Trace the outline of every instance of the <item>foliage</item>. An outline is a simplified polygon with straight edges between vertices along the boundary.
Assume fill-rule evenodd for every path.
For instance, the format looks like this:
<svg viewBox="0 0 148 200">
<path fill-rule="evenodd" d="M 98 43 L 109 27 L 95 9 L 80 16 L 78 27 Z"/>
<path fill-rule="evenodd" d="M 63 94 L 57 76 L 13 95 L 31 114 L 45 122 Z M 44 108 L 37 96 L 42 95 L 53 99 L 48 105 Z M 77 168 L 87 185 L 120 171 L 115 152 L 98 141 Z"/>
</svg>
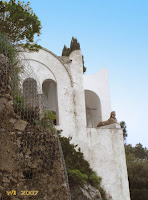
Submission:
<svg viewBox="0 0 148 200">
<path fill-rule="evenodd" d="M 55 115 L 49 110 L 44 110 L 43 113 L 44 118 L 43 116 L 43 118 L 49 121 L 54 121 L 56 119 L 56 115 Z"/>
<path fill-rule="evenodd" d="M 4 54 L 7 58 L 8 57 L 11 68 L 10 72 L 11 84 L 11 90 L 10 92 L 14 99 L 17 91 L 19 94 L 19 88 L 20 76 L 19 76 L 23 71 L 23 67 L 20 63 L 19 59 L 17 57 L 16 51 L 13 45 L 9 39 L 8 37 L 1 33 L 0 34 L 0 54 Z"/>
<path fill-rule="evenodd" d="M 72 37 L 72 39 L 70 45 L 70 50 L 71 52 L 75 50 L 80 50 L 80 44 L 77 40 L 76 38 Z"/>
<path fill-rule="evenodd" d="M 56 119 L 56 115 L 53 114 L 52 111 L 48 110 L 44 110 L 41 116 L 42 116 L 41 120 L 36 122 L 38 123 L 37 124 L 45 128 L 50 128 L 51 132 L 54 133 L 55 131 L 55 129 L 53 125 Z"/>
<path fill-rule="evenodd" d="M 39 121 L 39 109 L 37 107 L 33 107 L 28 105 L 27 106 L 25 100 L 22 94 L 21 93 L 20 91 L 16 96 L 15 95 L 13 100 L 14 104 L 14 109 L 15 113 L 17 113 L 21 118 L 22 119 L 28 122 L 33 125 L 35 125 L 35 123 L 38 119 Z"/>
<path fill-rule="evenodd" d="M 76 38 L 72 37 L 71 43 L 70 44 L 70 48 L 67 48 L 65 44 L 62 51 L 62 56 L 69 56 L 72 51 L 76 50 L 80 50 L 80 44 L 77 40 Z M 84 65 L 84 56 L 82 56 L 83 68 L 83 72 L 86 72 L 86 67 Z"/>
<path fill-rule="evenodd" d="M 121 120 L 120 125 L 123 131 L 123 134 L 124 142 L 126 142 L 127 135 L 128 137 L 126 124 L 123 120 L 122 122 Z"/>
<path fill-rule="evenodd" d="M 34 38 L 39 36 L 40 34 L 41 27 L 41 23 L 36 15 L 29 6 L 29 1 L 26 5 L 24 2 L 17 1 L 15 0 L 11 0 L 9 1 L 0 1 L 0 8 L 1 6 L 0 13 L 0 31 L 1 33 L 5 33 L 11 40 L 15 45 L 17 44 L 21 45 L 25 48 L 35 51 L 42 47 L 35 43 Z"/>
<path fill-rule="evenodd" d="M 102 179 L 100 178 L 102 177 L 98 177 L 96 173 L 93 171 L 92 172 L 89 177 L 89 181 L 92 186 L 96 187 L 100 185 Z"/>
<path fill-rule="evenodd" d="M 82 174 L 79 170 L 68 170 L 69 177 L 71 180 L 72 184 L 76 184 L 87 183 L 88 176 L 86 174 Z"/>
<path fill-rule="evenodd" d="M 67 48 L 65 44 L 64 47 L 62 51 L 62 56 L 69 56 L 72 51 L 76 50 L 80 50 L 80 44 L 77 40 L 76 38 L 72 37 L 71 43 L 70 44 L 70 48 Z"/>
<path fill-rule="evenodd" d="M 148 149 L 143 147 L 140 143 L 133 147 L 130 144 L 126 145 L 125 146 L 128 173 L 130 190 L 131 196 L 131 200 L 147 200 L 148 198 Z"/>
<path fill-rule="evenodd" d="M 70 143 L 72 139 L 71 137 L 67 138 L 63 136 L 62 138 L 61 134 L 59 137 L 61 142 L 62 147 L 64 156 L 67 169 L 73 170 L 78 169 L 81 173 L 85 174 L 87 171 L 87 176 L 88 174 L 90 175 L 92 171 L 88 162 L 84 159 L 84 155 L 83 154 L 80 150 L 80 147 L 77 152 L 76 149 L 78 146 L 79 145 L 72 144 Z"/>
<path fill-rule="evenodd" d="M 79 147 L 78 149 L 78 145 L 71 143 L 72 138 L 70 137 L 67 138 L 63 136 L 61 136 L 61 132 L 59 130 L 59 137 L 61 144 L 64 156 L 66 167 L 68 171 L 70 185 L 88 183 L 95 187 L 101 191 L 103 198 L 101 199 L 106 199 L 104 190 L 102 189 L 100 185 L 101 181 L 101 178 L 97 176 L 95 172 L 91 169 L 89 164 L 84 158 L 84 156 Z M 76 150 L 77 149 L 79 150 Z"/>
<path fill-rule="evenodd" d="M 143 147 L 143 145 L 139 143 L 140 144 L 136 144 L 135 147 L 131 147 L 133 146 L 131 144 L 125 145 L 125 149 L 126 153 L 127 156 L 132 154 L 133 155 L 137 158 L 145 160 L 148 160 L 148 149 Z"/>
<path fill-rule="evenodd" d="M 18 48 L 19 45 L 30 50 L 37 50 L 40 46 L 34 43 L 34 38 L 37 33 L 38 37 L 40 34 L 41 25 L 40 22 L 37 17 L 29 6 L 29 3 L 25 4 L 26 3 L 18 1 L 14 0 L 11 0 L 9 1 L 0 1 L 0 53 L 1 53 L 8 57 L 10 62 L 11 62 L 11 70 L 10 74 L 11 80 L 11 89 L 10 93 L 13 97 L 14 105 L 14 109 L 17 114 L 21 116 L 21 118 L 27 121 L 32 124 L 36 123 L 34 122 L 38 120 L 39 120 L 39 110 L 36 106 L 35 108 L 26 104 L 23 97 L 22 92 L 21 93 L 19 82 L 20 84 L 20 76 L 19 76 L 23 71 L 23 67 L 17 56 Z"/>
<path fill-rule="evenodd" d="M 13 46 L 10 42 L 9 40 L 4 34 L 0 33 L 0 54 L 3 54 L 8 57 L 11 63 L 14 63 L 15 55 L 15 50 Z"/>
<path fill-rule="evenodd" d="M 20 105 L 24 106 L 25 102 L 24 97 L 20 94 L 18 94 L 14 99 L 14 104 L 19 105 Z M 19 107 L 19 106 L 18 105 L 18 107 Z"/>
</svg>

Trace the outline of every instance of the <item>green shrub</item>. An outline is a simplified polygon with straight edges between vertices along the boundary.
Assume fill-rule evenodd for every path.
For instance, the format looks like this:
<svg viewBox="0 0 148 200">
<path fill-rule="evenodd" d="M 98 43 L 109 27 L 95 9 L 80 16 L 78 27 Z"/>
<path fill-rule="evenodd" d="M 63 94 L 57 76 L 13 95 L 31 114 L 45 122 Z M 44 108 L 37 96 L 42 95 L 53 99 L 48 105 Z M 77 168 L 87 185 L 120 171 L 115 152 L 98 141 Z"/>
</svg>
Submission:
<svg viewBox="0 0 148 200">
<path fill-rule="evenodd" d="M 52 111 L 48 110 L 44 110 L 43 113 L 43 118 L 48 121 L 54 122 L 55 119 L 56 121 L 56 115 L 54 115 Z"/>
<path fill-rule="evenodd" d="M 71 179 L 72 184 L 76 184 L 87 183 L 88 176 L 87 175 L 82 173 L 78 170 L 68 170 L 69 178 L 70 181 Z"/>
<path fill-rule="evenodd" d="M 78 151 L 75 149 L 79 146 L 78 145 L 72 144 L 70 143 L 72 139 L 71 137 L 67 138 L 65 137 L 61 137 L 63 136 L 59 135 L 59 138 L 61 142 L 63 152 L 65 161 L 67 168 L 68 169 L 73 170 L 78 169 L 80 172 L 89 176 L 91 174 L 92 170 L 90 167 L 89 163 L 84 159 L 84 156 L 79 147 Z"/>
<path fill-rule="evenodd" d="M 23 105 L 24 106 L 25 101 L 23 96 L 20 94 L 18 94 L 14 99 L 14 104 L 19 105 L 17 106 Z M 13 96 L 13 91 L 11 91 L 11 95 Z"/>
<path fill-rule="evenodd" d="M 101 178 L 97 176 L 96 172 L 92 171 L 92 172 L 89 177 L 88 180 L 91 185 L 97 188 L 99 186 L 100 186 L 101 181 L 102 179 Z"/>
</svg>

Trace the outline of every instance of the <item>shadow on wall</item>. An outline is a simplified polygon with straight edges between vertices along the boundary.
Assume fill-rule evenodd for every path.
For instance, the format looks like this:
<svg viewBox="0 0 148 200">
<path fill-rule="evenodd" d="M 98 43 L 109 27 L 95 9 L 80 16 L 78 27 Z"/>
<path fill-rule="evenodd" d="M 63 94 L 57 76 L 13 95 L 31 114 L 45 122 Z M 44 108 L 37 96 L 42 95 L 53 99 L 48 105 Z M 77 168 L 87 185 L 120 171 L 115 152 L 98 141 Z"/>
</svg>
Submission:
<svg viewBox="0 0 148 200">
<path fill-rule="evenodd" d="M 85 99 L 86 113 L 87 127 L 92 128 L 96 128 L 98 123 L 102 121 L 102 117 L 101 104 L 100 99 L 96 93 L 92 91 L 88 90 L 85 90 Z"/>
</svg>

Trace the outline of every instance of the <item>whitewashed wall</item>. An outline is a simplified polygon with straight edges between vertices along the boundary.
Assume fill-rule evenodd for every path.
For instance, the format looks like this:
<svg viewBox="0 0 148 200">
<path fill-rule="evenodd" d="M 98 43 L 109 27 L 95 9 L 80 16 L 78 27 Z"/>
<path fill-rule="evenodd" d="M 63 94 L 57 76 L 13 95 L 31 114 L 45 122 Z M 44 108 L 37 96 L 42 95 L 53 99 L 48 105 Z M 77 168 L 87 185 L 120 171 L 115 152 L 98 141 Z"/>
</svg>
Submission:
<svg viewBox="0 0 148 200">
<path fill-rule="evenodd" d="M 94 128 L 87 128 L 86 131 L 86 145 L 84 144 L 81 148 L 84 153 L 85 157 L 89 162 L 92 168 L 96 171 L 98 175 L 102 177 L 102 185 L 106 190 L 107 193 L 111 195 L 113 200 L 130 200 L 129 189 L 127 171 L 126 164 L 124 147 L 123 142 L 123 134 L 121 129 L 115 128 L 107 128 L 103 129 L 99 128 L 98 129 Z"/>
<path fill-rule="evenodd" d="M 102 118 L 103 121 L 108 119 L 110 117 L 111 107 L 110 93 L 109 86 L 108 73 L 108 69 L 106 68 L 102 68 L 104 69 L 99 70 L 96 75 L 84 75 L 84 88 L 85 90 L 89 90 L 95 92 L 98 96 L 99 97 L 101 102 Z"/>
</svg>

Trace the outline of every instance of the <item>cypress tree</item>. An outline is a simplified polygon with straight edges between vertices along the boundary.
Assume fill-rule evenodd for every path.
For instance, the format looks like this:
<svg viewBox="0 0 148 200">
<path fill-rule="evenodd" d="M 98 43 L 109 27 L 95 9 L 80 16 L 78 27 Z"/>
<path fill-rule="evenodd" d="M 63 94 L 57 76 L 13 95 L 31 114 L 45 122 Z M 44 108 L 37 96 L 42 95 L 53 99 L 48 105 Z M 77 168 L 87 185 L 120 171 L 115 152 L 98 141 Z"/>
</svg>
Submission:
<svg viewBox="0 0 148 200">
<path fill-rule="evenodd" d="M 68 49 L 66 45 L 64 45 L 62 52 L 62 56 L 69 56 L 72 51 L 76 50 L 80 50 L 80 44 L 77 39 L 77 38 L 72 37 L 72 39 L 70 45 L 70 49 L 69 47 Z M 86 67 L 84 65 L 84 56 L 82 55 L 83 69 L 83 73 L 86 72 Z"/>
</svg>

